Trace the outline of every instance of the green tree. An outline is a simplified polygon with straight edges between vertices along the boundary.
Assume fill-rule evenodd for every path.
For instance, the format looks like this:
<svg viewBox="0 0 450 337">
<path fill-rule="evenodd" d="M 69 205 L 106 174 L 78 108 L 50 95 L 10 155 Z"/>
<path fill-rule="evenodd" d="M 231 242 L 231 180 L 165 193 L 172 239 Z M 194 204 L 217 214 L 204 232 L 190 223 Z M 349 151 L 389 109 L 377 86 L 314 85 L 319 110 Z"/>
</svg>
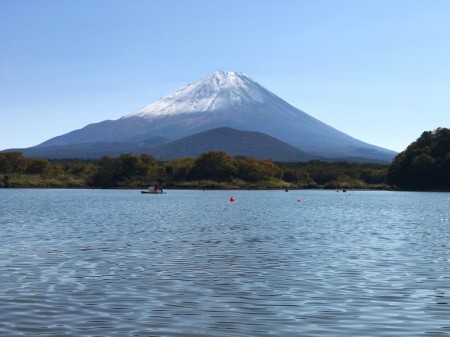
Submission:
<svg viewBox="0 0 450 337">
<path fill-rule="evenodd" d="M 387 177 L 387 182 L 392 185 L 395 185 L 403 189 L 421 189 L 428 190 L 433 189 L 450 190 L 450 164 L 449 160 L 450 156 L 450 129 L 442 128 L 435 129 L 437 130 L 423 132 L 419 138 L 408 146 L 406 150 L 397 155 L 389 169 Z"/>
<path fill-rule="evenodd" d="M 146 175 L 147 167 L 142 162 L 139 157 L 137 157 L 131 154 L 121 154 L 117 159 L 117 163 L 115 175 L 117 179 L 121 181 L 127 179 L 137 176 L 142 176 Z"/>
<path fill-rule="evenodd" d="M 118 182 L 118 161 L 116 158 L 112 158 L 108 156 L 103 156 L 100 160 L 97 170 L 92 176 L 90 180 L 90 184 L 97 186 L 105 187 L 112 186 L 116 186 Z"/>
<path fill-rule="evenodd" d="M 387 173 L 387 169 L 385 168 L 365 168 L 361 170 L 360 175 L 361 179 L 365 182 L 369 184 L 384 184 L 386 180 Z"/>
<path fill-rule="evenodd" d="M 210 179 L 218 181 L 228 181 L 236 176 L 236 170 L 235 163 L 233 158 L 228 156 L 225 152 L 221 151 L 212 151 L 200 155 L 195 162 L 194 166 L 190 173 L 190 179 Z"/>
<path fill-rule="evenodd" d="M 247 157 L 237 159 L 237 177 L 245 181 L 252 182 L 256 182 L 260 180 L 264 179 L 264 173 L 259 163 L 256 159 Z"/>
<path fill-rule="evenodd" d="M 33 174 L 44 174 L 49 172 L 51 168 L 51 166 L 50 162 L 46 159 L 29 159 L 31 160 L 27 160 L 26 171 L 26 173 Z"/>
<path fill-rule="evenodd" d="M 168 161 L 164 165 L 164 170 L 166 178 L 169 181 L 178 182 L 183 181 L 188 179 L 195 164 L 196 160 L 193 158 L 182 158 L 180 159 L 176 159 Z"/>
<path fill-rule="evenodd" d="M 0 173 L 19 173 L 24 172 L 24 171 L 26 167 L 26 161 L 23 156 L 21 152 L 3 152 L 5 153 L 0 153 Z"/>
<path fill-rule="evenodd" d="M 158 165 L 156 161 L 152 156 L 146 154 L 139 156 L 127 153 L 115 158 L 105 156 L 100 159 L 97 171 L 92 176 L 90 183 L 95 186 L 110 187 L 126 185 L 134 181 L 150 181 L 152 182 L 159 181 L 162 176 L 162 168 Z"/>
</svg>

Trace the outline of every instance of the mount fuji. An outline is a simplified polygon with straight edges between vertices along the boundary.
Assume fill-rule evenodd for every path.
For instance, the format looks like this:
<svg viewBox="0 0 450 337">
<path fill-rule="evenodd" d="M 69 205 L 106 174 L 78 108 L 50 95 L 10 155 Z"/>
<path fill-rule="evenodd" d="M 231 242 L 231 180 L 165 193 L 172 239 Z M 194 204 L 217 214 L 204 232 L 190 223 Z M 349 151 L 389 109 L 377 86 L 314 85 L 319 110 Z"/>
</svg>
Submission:
<svg viewBox="0 0 450 337">
<path fill-rule="evenodd" d="M 349 160 L 391 162 L 396 152 L 360 141 L 316 119 L 286 102 L 243 73 L 218 71 L 189 84 L 177 91 L 157 101 L 119 119 L 102 121 L 48 140 L 34 147 L 21 150 L 25 156 L 59 158 L 63 156 L 78 157 L 97 157 L 123 151 L 138 153 L 147 152 L 160 159 L 170 143 L 176 141 L 176 147 L 182 150 L 185 137 L 208 131 L 221 130 L 227 128 L 267 135 L 266 140 L 275 138 L 279 145 L 296 148 L 308 158 L 342 159 Z M 191 139 L 198 139 L 198 145 L 203 149 L 218 150 L 215 141 L 205 145 L 205 139 L 201 137 L 189 137 L 189 147 L 195 147 Z M 240 149 L 235 147 L 235 153 L 245 155 L 246 144 L 242 144 Z M 263 158 L 265 144 L 261 142 L 259 152 Z M 291 160 L 299 161 L 298 153 Z M 171 157 L 178 157 L 176 152 L 172 151 Z"/>
</svg>

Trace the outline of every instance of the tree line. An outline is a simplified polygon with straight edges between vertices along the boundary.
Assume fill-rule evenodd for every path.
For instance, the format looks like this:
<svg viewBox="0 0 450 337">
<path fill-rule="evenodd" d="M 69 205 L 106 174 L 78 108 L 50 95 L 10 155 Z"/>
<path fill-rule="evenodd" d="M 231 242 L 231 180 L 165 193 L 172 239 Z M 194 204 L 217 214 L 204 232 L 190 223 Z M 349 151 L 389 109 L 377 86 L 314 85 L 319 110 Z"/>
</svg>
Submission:
<svg viewBox="0 0 450 337">
<path fill-rule="evenodd" d="M 123 154 L 117 157 L 103 157 L 98 160 L 56 160 L 24 158 L 20 152 L 0 153 L 0 173 L 3 177 L 0 182 L 0 187 L 70 187 L 111 188 L 141 188 L 155 183 L 166 188 L 248 188 L 252 189 L 269 188 L 386 188 L 385 182 L 388 170 L 388 165 L 345 163 L 331 163 L 316 161 L 305 163 L 277 163 L 270 160 L 258 160 L 248 157 L 232 157 L 221 151 L 211 151 L 194 158 L 184 158 L 158 162 L 153 156 L 146 154 L 139 155 Z"/>
<path fill-rule="evenodd" d="M 397 155 L 390 167 L 387 178 L 387 183 L 394 185 L 403 190 L 439 190 L 450 191 L 450 129 L 446 128 L 437 128 L 436 130 L 423 132 L 421 136 L 407 147 L 406 150 Z"/>
<path fill-rule="evenodd" d="M 347 189 L 351 188 L 366 189 L 437 190 L 450 191 L 450 129 L 439 128 L 433 131 L 426 131 L 404 151 L 398 154 L 391 165 L 315 161 L 291 163 L 277 163 L 270 160 L 257 160 L 253 158 L 237 156 L 232 157 L 221 151 L 212 151 L 202 154 L 196 158 L 183 158 L 160 162 L 148 154 L 137 155 L 123 154 L 117 157 L 103 157 L 98 160 L 56 160 L 24 158 L 21 152 L 0 152 L 0 187 L 44 187 L 141 188 L 151 184 L 158 184 L 166 188 L 246 188 L 250 189 L 267 188 L 314 188 Z"/>
</svg>

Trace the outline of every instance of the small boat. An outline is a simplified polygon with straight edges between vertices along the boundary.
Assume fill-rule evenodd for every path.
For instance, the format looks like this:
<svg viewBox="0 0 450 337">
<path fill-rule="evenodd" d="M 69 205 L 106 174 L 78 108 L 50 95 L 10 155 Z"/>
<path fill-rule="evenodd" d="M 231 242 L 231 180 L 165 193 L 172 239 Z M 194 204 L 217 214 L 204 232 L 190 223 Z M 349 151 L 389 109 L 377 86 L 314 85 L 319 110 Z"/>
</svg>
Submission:
<svg viewBox="0 0 450 337">
<path fill-rule="evenodd" d="M 153 191 L 149 191 L 143 190 L 142 189 L 141 194 L 164 194 L 167 193 L 161 190 Z"/>
<path fill-rule="evenodd" d="M 145 190 L 141 191 L 141 194 L 162 194 L 167 193 L 155 186 L 149 186 L 148 190 Z"/>
</svg>

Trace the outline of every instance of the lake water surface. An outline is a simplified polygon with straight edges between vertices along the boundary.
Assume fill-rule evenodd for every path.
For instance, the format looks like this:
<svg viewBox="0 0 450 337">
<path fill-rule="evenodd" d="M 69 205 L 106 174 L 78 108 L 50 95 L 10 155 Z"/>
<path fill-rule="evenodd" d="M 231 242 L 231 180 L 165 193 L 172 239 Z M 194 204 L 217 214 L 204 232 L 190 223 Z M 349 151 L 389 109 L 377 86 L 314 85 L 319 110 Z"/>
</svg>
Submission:
<svg viewBox="0 0 450 337">
<path fill-rule="evenodd" d="M 344 336 L 450 336 L 450 194 L 376 191 L 288 191 L 191 191 L 169 190 L 165 195 L 142 195 L 136 190 L 46 190 L 0 189 L 0 336 Z"/>
</svg>

